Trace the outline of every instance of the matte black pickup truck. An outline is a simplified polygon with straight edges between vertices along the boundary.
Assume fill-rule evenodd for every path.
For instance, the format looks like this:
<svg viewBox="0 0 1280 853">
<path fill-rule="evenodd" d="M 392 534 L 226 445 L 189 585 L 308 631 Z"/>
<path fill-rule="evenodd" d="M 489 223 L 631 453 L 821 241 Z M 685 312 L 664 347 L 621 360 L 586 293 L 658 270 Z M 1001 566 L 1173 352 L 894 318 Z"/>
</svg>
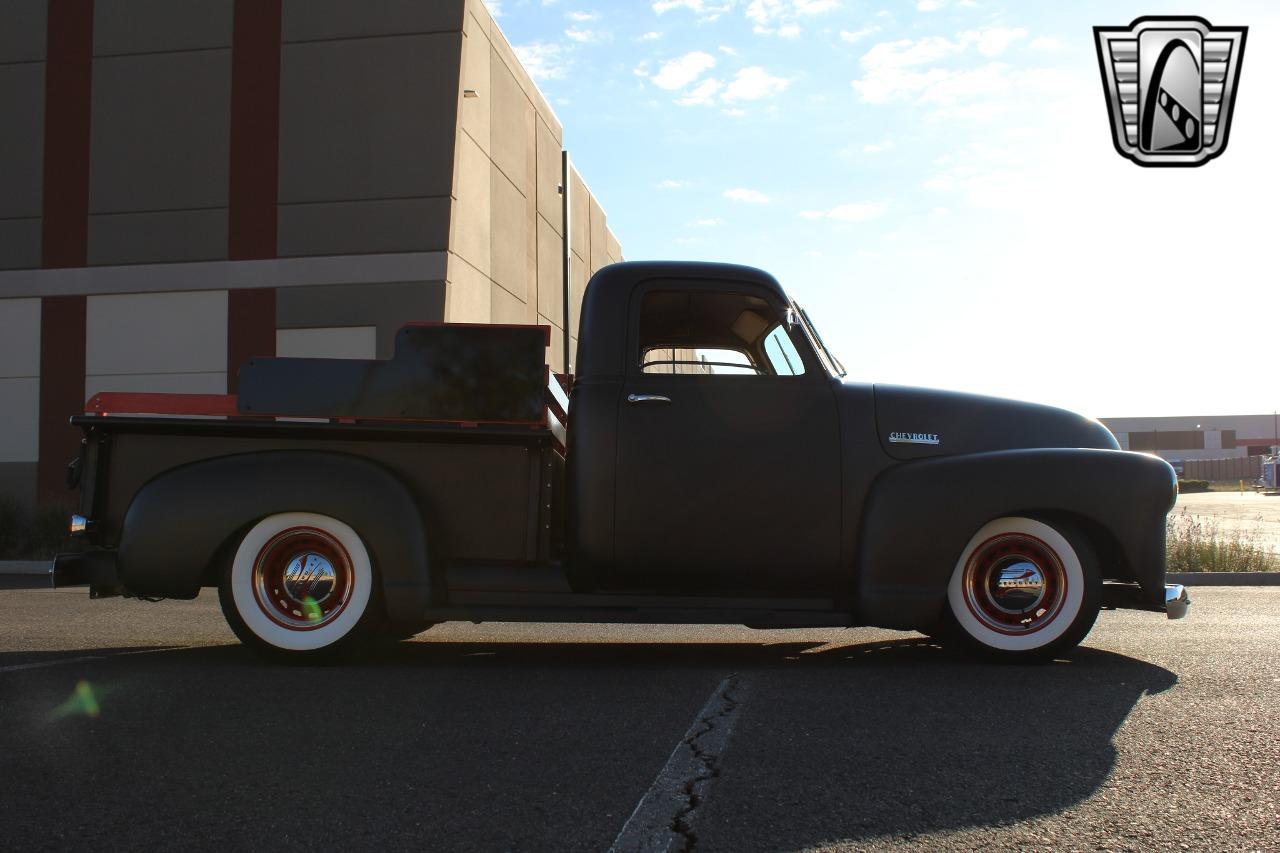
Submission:
<svg viewBox="0 0 1280 853">
<path fill-rule="evenodd" d="M 82 454 L 68 470 L 82 497 L 72 527 L 89 545 L 56 561 L 54 585 L 89 584 L 93 596 L 191 598 L 216 585 L 226 617 L 241 640 L 273 655 L 308 658 L 349 651 L 376 637 L 405 637 L 443 621 L 730 623 L 762 628 L 869 625 L 914 630 L 999 658 L 1044 658 L 1080 643 L 1102 607 L 1127 607 L 1183 616 L 1190 603 L 1183 588 L 1165 584 L 1165 518 L 1176 497 L 1176 475 L 1163 460 L 1121 450 L 1099 422 L 1058 409 L 979 396 L 851 382 L 808 318 L 769 274 L 736 265 L 627 262 L 598 271 L 585 291 L 576 377 L 555 376 L 545 366 L 546 327 L 410 325 L 400 331 L 391 361 L 254 359 L 240 368 L 238 397 L 102 394 L 87 403 Z"/>
</svg>

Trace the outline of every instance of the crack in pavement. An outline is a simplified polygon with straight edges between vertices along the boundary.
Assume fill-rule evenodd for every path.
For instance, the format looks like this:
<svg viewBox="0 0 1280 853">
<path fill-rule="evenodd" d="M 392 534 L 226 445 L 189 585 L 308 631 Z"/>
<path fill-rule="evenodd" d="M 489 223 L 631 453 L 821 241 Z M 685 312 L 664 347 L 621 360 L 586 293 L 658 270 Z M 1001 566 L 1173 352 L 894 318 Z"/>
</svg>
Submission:
<svg viewBox="0 0 1280 853">
<path fill-rule="evenodd" d="M 610 853 L 687 853 L 696 847 L 697 839 L 694 822 L 698 809 L 705 803 L 711 784 L 720 774 L 720 763 L 737 719 L 737 712 L 743 701 L 743 689 L 738 676 L 733 674 L 723 680 L 701 710 L 683 739 L 677 744 L 664 767 L 637 806 L 610 848 Z"/>
</svg>

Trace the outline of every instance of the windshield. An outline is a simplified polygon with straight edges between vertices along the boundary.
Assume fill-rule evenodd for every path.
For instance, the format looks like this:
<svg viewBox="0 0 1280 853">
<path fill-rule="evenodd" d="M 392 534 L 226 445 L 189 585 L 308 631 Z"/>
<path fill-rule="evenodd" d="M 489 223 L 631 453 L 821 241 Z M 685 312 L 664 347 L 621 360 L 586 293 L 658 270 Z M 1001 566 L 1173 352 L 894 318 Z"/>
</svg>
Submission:
<svg viewBox="0 0 1280 853">
<path fill-rule="evenodd" d="M 848 374 L 842 363 L 835 356 L 826 345 L 806 311 L 799 304 L 794 305 L 802 321 L 802 328 L 827 368 L 836 376 L 843 377 Z"/>
</svg>

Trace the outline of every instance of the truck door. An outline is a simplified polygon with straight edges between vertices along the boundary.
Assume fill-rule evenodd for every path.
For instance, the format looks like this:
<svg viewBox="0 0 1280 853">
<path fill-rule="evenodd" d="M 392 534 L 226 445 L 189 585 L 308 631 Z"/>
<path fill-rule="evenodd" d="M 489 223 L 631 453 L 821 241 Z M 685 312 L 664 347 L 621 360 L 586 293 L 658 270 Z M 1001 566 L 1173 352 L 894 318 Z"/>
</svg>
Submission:
<svg viewBox="0 0 1280 853">
<path fill-rule="evenodd" d="M 612 587 L 695 594 L 831 595 L 840 553 L 840 440 L 832 381 L 798 328 L 791 325 L 781 297 L 762 287 L 715 282 L 652 282 L 637 289 L 631 306 L 627 369 L 619 404 Z"/>
</svg>

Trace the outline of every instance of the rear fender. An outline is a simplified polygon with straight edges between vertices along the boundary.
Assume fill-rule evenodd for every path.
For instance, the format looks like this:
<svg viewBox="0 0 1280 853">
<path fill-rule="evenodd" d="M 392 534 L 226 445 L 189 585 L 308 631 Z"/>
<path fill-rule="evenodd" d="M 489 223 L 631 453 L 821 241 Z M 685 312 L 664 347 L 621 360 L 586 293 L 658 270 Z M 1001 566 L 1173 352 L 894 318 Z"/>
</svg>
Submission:
<svg viewBox="0 0 1280 853">
<path fill-rule="evenodd" d="M 263 517 L 282 512 L 307 511 L 330 515 L 352 526 L 367 544 L 378 572 L 388 617 L 394 621 L 415 621 L 432 602 L 427 539 L 419 507 L 405 484 L 386 468 L 355 456 L 308 451 L 278 451 L 227 456 L 189 464 L 158 475 L 139 490 L 124 516 L 118 559 L 120 583 L 135 594 L 176 598 L 194 598 L 220 560 L 233 552 L 244 530 Z"/>
<path fill-rule="evenodd" d="M 940 614 L 955 562 L 975 532 L 986 522 L 1003 516 L 1026 515 L 1071 521 L 1091 539 L 1103 562 L 1103 577 L 1138 582 L 1146 599 L 1163 602 L 1165 565 L 1165 516 L 1177 498 L 1174 469 L 1158 458 L 1122 451 L 1091 449 L 1029 449 L 927 459 L 900 465 L 885 472 L 873 484 L 861 525 L 853 591 L 860 622 L 906 630 L 930 624 Z"/>
</svg>

